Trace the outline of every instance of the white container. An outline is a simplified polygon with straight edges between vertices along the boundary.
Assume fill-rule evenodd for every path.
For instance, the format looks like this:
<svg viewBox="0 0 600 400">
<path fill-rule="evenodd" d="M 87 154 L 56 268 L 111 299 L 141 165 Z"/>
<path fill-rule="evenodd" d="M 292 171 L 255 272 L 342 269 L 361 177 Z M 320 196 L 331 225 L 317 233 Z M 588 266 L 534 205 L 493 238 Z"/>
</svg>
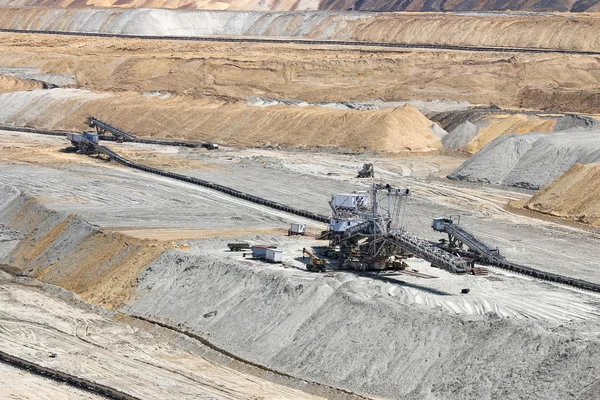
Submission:
<svg viewBox="0 0 600 400">
<path fill-rule="evenodd" d="M 252 246 L 252 254 L 253 258 L 257 258 L 262 259 L 266 258 L 267 250 L 270 249 L 274 249 L 275 247 L 276 246 L 262 245 L 254 245 L 256 246 Z"/>
<path fill-rule="evenodd" d="M 304 234 L 306 231 L 306 225 L 304 224 L 297 223 L 293 223 L 291 224 L 291 228 L 290 230 L 292 234 Z"/>
<path fill-rule="evenodd" d="M 277 263 L 281 263 L 282 261 L 282 250 L 268 248 L 266 251 L 266 260 L 270 262 Z"/>
</svg>

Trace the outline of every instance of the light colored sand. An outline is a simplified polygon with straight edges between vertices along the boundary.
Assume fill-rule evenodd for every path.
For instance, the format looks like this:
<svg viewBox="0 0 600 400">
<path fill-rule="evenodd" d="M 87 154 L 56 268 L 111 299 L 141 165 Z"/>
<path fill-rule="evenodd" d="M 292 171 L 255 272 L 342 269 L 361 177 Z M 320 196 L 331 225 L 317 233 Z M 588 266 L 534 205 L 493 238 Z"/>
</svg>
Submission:
<svg viewBox="0 0 600 400">
<path fill-rule="evenodd" d="M 589 224 L 600 227 L 600 163 L 591 163 L 589 164 L 576 164 L 552 183 L 537 193 L 526 203 L 525 208 L 532 210 Z"/>
</svg>

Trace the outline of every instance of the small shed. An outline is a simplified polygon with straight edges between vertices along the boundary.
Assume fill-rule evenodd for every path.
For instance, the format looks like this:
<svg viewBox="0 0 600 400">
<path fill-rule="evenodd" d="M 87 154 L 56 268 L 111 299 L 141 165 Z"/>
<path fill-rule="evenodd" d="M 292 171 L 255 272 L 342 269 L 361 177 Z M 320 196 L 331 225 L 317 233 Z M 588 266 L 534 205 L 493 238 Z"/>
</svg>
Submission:
<svg viewBox="0 0 600 400">
<path fill-rule="evenodd" d="M 266 260 L 273 263 L 281 263 L 282 261 L 282 255 L 283 251 L 281 250 L 269 248 L 266 251 Z"/>
<path fill-rule="evenodd" d="M 256 245 L 252 246 L 252 256 L 253 258 L 264 259 L 266 258 L 268 248 L 269 249 L 275 249 L 276 247 L 277 246 L 267 245 Z"/>
<path fill-rule="evenodd" d="M 291 226 L 290 230 L 290 234 L 295 235 L 304 235 L 306 231 L 306 226 L 305 224 L 297 223 L 292 223 Z"/>
</svg>

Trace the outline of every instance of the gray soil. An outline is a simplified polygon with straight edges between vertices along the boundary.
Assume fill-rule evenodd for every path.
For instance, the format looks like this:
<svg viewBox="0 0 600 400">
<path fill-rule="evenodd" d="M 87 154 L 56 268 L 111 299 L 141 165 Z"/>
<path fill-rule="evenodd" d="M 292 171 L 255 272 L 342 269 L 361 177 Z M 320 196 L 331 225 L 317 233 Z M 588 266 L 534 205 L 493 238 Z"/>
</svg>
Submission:
<svg viewBox="0 0 600 400">
<path fill-rule="evenodd" d="M 544 187 L 560 176 L 576 163 L 589 163 L 600 161 L 600 129 L 584 130 L 578 128 L 567 131 L 548 133 L 530 133 L 522 135 L 503 135 L 497 138 L 486 146 L 449 175 L 448 179 L 505 185 L 536 190 Z"/>
<path fill-rule="evenodd" d="M 442 137 L 442 145 L 447 148 L 458 149 L 468 144 L 477 135 L 479 131 L 479 127 L 469 121 L 465 121 L 454 129 L 446 136 Z"/>
</svg>

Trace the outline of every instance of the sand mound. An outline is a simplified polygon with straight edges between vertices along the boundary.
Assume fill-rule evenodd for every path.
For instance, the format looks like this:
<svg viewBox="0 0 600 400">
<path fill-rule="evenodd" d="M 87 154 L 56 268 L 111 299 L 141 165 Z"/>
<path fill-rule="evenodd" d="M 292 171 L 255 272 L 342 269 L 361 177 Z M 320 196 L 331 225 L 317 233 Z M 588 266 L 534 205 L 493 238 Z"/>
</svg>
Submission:
<svg viewBox="0 0 600 400">
<path fill-rule="evenodd" d="M 576 164 L 556 180 L 533 196 L 526 204 L 524 208 L 593 225 L 600 226 L 600 163 L 591 163 L 589 164 Z"/>
<path fill-rule="evenodd" d="M 166 98 L 144 96 L 130 93 L 114 95 L 71 89 L 53 89 L 24 92 L 16 92 L 0 95 L 0 101 L 7 106 L 0 110 L 0 123 L 11 125 L 23 125 L 53 129 L 81 129 L 84 118 L 88 115 L 101 115 L 112 124 L 142 136 L 185 139 L 235 145 L 333 146 L 346 148 L 393 152 L 437 150 L 442 144 L 429 127 L 434 124 L 415 108 L 409 105 L 399 108 L 379 110 L 339 110 L 322 107 L 295 107 L 291 106 L 251 107 L 244 102 L 228 103 L 211 98 L 193 99 L 177 96 Z"/>
<path fill-rule="evenodd" d="M 482 129 L 479 132 L 467 146 L 467 151 L 473 154 L 477 152 L 499 136 L 507 134 L 521 134 L 529 132 L 550 132 L 554 126 L 555 121 L 551 120 L 544 120 L 540 118 L 519 114 L 503 118 L 493 117 L 494 122 L 489 126 Z"/>
<path fill-rule="evenodd" d="M 43 83 L 38 81 L 25 79 L 21 79 L 13 76 L 0 74 L 0 93 L 5 93 L 10 92 L 27 90 L 40 89 L 44 87 Z"/>
<path fill-rule="evenodd" d="M 446 136 L 448 135 L 448 132 L 447 132 L 437 124 L 432 124 L 430 127 L 430 128 L 437 138 L 441 140 Z"/>
<path fill-rule="evenodd" d="M 214 36 L 212 35 L 286 37 L 422 44 L 548 48 L 600 51 L 600 32 L 597 28 L 600 17 L 592 14 L 580 15 L 575 18 L 569 15 L 511 15 L 427 14 L 393 13 L 387 14 L 328 12 L 277 12 L 265 13 L 249 11 L 219 11 L 144 9 L 122 10 L 114 9 L 4 8 L 0 14 L 0 28 L 11 29 L 95 32 L 140 35 L 159 35 Z M 510 65 L 519 61 L 515 56 L 501 62 Z M 484 74 L 476 79 L 468 78 L 469 82 L 485 79 Z"/>
<path fill-rule="evenodd" d="M 494 140 L 448 176 L 449 179 L 505 185 L 537 190 L 551 183 L 576 163 L 588 163 L 600 161 L 600 130 L 584 131 L 568 131 L 552 133 L 532 133 L 520 135 L 504 135 Z"/>
<path fill-rule="evenodd" d="M 442 138 L 442 143 L 444 147 L 449 148 L 457 149 L 462 147 L 468 144 L 472 139 L 476 137 L 480 129 L 474 124 L 469 121 L 464 122 L 450 132 L 448 135 Z"/>
<path fill-rule="evenodd" d="M 577 128 L 584 128 L 584 129 L 596 127 L 600 124 L 596 119 L 589 117 L 573 114 L 568 114 L 564 116 L 559 118 L 554 126 L 553 131 L 557 132 Z"/>
</svg>

